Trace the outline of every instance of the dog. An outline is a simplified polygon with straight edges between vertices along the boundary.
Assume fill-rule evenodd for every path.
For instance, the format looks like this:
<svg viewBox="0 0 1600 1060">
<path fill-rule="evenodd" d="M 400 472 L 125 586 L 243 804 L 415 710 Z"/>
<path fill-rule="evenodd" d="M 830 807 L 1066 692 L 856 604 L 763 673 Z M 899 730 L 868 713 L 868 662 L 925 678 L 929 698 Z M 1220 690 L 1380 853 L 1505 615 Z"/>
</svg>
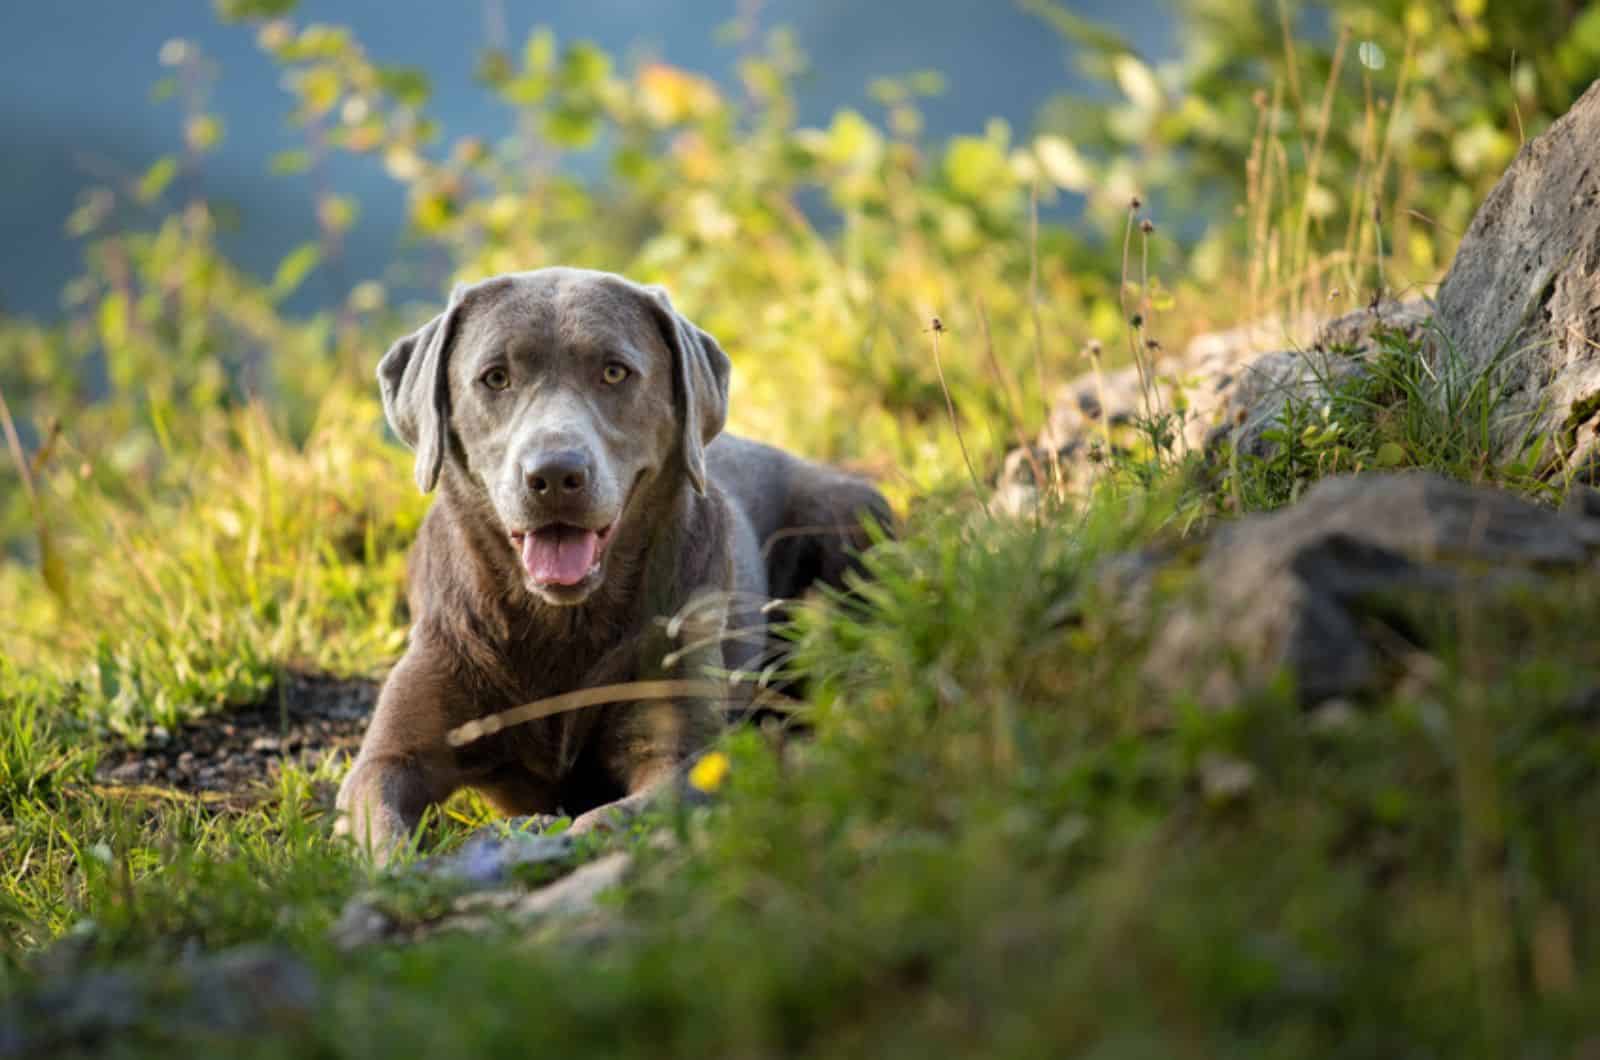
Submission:
<svg viewBox="0 0 1600 1060">
<path fill-rule="evenodd" d="M 816 584 L 840 587 L 870 539 L 868 523 L 890 528 L 891 511 L 878 489 L 859 478 L 723 432 L 731 362 L 716 340 L 675 311 L 665 291 L 601 271 L 549 268 L 497 277 L 456 289 L 442 313 L 389 348 L 377 369 L 385 413 L 395 433 L 414 450 L 417 486 L 437 493 L 409 557 L 409 645 L 385 682 L 355 761 L 337 796 L 338 827 L 381 861 L 409 842 L 428 809 L 469 786 L 507 815 L 567 813 L 575 833 L 605 827 L 670 786 L 722 729 L 727 704 L 704 694 L 603 703 L 540 717 L 453 747 L 450 733 L 514 707 L 581 690 L 760 668 L 771 647 L 764 601 L 799 597 Z"/>
</svg>

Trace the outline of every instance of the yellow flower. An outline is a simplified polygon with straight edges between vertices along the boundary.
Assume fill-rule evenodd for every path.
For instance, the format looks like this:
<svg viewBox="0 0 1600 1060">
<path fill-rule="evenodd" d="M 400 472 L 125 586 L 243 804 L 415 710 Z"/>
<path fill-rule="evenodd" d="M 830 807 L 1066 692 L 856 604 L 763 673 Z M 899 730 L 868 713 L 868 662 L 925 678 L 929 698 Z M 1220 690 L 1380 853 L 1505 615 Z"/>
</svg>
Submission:
<svg viewBox="0 0 1600 1060">
<path fill-rule="evenodd" d="M 692 786 L 705 793 L 712 793 L 723 783 L 730 769 L 729 761 L 725 753 L 714 751 L 703 755 L 689 772 L 689 781 Z"/>
</svg>

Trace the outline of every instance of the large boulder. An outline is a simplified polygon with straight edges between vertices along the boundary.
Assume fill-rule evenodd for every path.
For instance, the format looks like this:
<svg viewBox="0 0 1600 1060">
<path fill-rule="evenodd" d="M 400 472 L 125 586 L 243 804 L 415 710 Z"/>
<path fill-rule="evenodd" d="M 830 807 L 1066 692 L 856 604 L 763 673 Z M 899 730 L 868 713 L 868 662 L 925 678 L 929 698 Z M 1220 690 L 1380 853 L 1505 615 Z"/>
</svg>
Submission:
<svg viewBox="0 0 1600 1060">
<path fill-rule="evenodd" d="M 1592 477 L 1600 447 L 1600 189 L 1600 84 L 1598 80 L 1561 119 L 1525 146 L 1478 211 L 1437 294 L 1437 320 L 1443 339 L 1430 351 L 1438 370 L 1459 382 L 1490 374 L 1504 390 L 1497 440 L 1505 457 L 1517 457 L 1529 439 L 1544 437 L 1556 442 L 1545 449 L 1546 470 L 1575 469 Z"/>
<path fill-rule="evenodd" d="M 1291 507 L 1226 524 L 1206 541 L 1180 595 L 1168 608 L 1143 607 L 1154 626 L 1146 673 L 1158 687 L 1214 705 L 1226 705 L 1286 674 L 1307 705 L 1373 690 L 1383 655 L 1407 638 L 1389 628 L 1387 618 L 1397 597 L 1408 596 L 1442 606 L 1510 584 L 1532 584 L 1554 572 L 1588 565 L 1600 547 L 1600 520 L 1592 503 L 1557 512 L 1496 489 L 1472 486 L 1428 472 L 1340 476 L 1319 482 Z M 1180 559 L 1149 559 L 1112 566 L 1117 598 L 1148 597 L 1149 586 Z"/>
</svg>

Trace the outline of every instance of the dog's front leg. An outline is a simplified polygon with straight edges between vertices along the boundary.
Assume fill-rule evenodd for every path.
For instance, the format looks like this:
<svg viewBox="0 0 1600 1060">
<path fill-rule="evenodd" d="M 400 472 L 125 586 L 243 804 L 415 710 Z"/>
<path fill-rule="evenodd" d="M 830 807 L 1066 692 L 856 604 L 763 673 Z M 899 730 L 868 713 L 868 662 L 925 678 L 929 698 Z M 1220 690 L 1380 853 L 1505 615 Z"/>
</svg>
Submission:
<svg viewBox="0 0 1600 1060">
<path fill-rule="evenodd" d="M 446 742 L 447 728 L 458 712 L 449 709 L 458 695 L 422 639 L 417 638 L 386 680 L 357 757 L 337 796 L 335 833 L 352 837 L 377 863 L 385 863 L 410 842 L 428 809 L 448 798 L 465 781 Z"/>
<path fill-rule="evenodd" d="M 334 834 L 351 836 L 362 850 L 380 865 L 388 862 L 410 842 L 429 807 L 449 796 L 434 774 L 420 763 L 402 758 L 385 758 L 360 756 L 341 786 L 336 801 L 338 816 Z"/>
</svg>

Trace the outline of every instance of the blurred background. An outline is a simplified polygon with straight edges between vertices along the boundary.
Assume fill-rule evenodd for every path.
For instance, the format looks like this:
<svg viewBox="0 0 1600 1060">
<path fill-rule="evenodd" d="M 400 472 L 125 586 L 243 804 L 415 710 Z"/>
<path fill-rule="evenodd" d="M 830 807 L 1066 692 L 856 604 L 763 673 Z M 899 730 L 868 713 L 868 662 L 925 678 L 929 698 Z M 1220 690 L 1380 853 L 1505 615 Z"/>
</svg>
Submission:
<svg viewBox="0 0 1600 1060">
<path fill-rule="evenodd" d="M 376 61 L 425 71 L 432 90 L 429 109 L 444 130 L 496 140 L 511 133 L 516 115 L 481 89 L 480 62 L 486 50 L 517 51 L 538 23 L 564 41 L 584 37 L 618 58 L 653 59 L 705 73 L 725 90 L 737 87 L 740 43 L 774 26 L 787 26 L 811 64 L 793 86 L 798 121 L 823 124 L 837 108 L 870 102 L 869 86 L 879 78 L 937 70 L 944 90 L 924 105 L 928 137 L 980 130 L 994 116 L 1025 132 L 1053 94 L 1090 87 L 1068 59 L 1073 48 L 1035 15 L 1006 0 L 677 0 L 466 0 L 456 3 L 307 0 L 295 8 L 299 18 L 349 27 Z M 270 160 L 302 139 L 288 118 L 278 70 L 249 33 L 214 18 L 207 0 L 80 0 L 62 5 L 9 4 L 0 15 L 8 62 L 0 69 L 0 126 L 12 160 L 0 178 L 0 231 L 10 252 L 0 264 L 0 309 L 49 317 L 60 312 L 62 290 L 79 266 L 80 250 L 63 236 L 63 225 L 79 195 L 98 185 L 135 181 L 152 159 L 183 150 L 183 129 L 152 97 L 165 97 L 182 42 L 225 72 L 209 83 L 209 102 L 232 130 L 211 151 L 204 172 L 208 195 L 238 210 L 224 243 L 236 261 L 265 277 L 306 233 L 308 188 L 272 177 Z M 342 158 L 329 163 L 329 178 L 360 203 L 361 215 L 345 238 L 344 255 L 351 274 L 380 277 L 406 226 L 405 189 L 371 161 Z M 1072 9 L 1123 32 L 1145 55 L 1170 56 L 1172 19 L 1157 0 L 1087 0 Z M 327 300 L 327 287 L 312 286 L 300 301 L 305 306 Z"/>
</svg>

